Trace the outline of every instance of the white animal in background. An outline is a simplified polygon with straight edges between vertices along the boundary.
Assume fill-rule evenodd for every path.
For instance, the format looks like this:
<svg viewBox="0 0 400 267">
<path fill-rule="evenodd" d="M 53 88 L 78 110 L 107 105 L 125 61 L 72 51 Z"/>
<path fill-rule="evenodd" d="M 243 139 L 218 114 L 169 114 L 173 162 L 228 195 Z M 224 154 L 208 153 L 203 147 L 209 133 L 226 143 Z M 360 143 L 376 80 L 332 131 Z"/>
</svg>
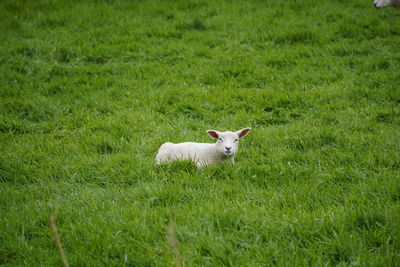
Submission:
<svg viewBox="0 0 400 267">
<path fill-rule="evenodd" d="M 400 0 L 374 0 L 374 7 L 377 8 L 382 8 L 384 7 L 391 6 L 395 7 L 400 8 Z"/>
<path fill-rule="evenodd" d="M 216 143 L 205 143 L 187 142 L 175 144 L 168 142 L 161 145 L 156 156 L 156 164 L 169 163 L 176 160 L 191 160 L 199 167 L 220 163 L 224 162 L 234 164 L 234 158 L 238 150 L 239 139 L 245 137 L 252 128 L 246 128 L 235 132 L 228 131 L 224 132 L 220 132 L 212 130 L 208 130 L 207 133 L 210 137 L 217 140 Z"/>
</svg>

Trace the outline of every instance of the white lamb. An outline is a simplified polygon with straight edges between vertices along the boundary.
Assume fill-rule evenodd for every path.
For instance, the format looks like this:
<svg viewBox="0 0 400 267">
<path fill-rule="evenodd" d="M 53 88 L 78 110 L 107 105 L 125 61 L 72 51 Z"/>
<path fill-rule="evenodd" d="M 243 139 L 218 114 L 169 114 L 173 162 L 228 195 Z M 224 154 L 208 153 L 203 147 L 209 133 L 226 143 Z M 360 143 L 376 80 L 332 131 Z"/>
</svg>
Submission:
<svg viewBox="0 0 400 267">
<path fill-rule="evenodd" d="M 400 0 L 374 0 L 374 7 L 377 8 L 382 8 L 384 7 L 391 6 L 395 7 L 400 8 Z"/>
<path fill-rule="evenodd" d="M 176 160 L 191 160 L 199 167 L 210 165 L 223 162 L 234 164 L 234 157 L 238 150 L 239 139 L 245 137 L 252 128 L 246 128 L 235 132 L 228 131 L 224 132 L 220 132 L 212 130 L 208 130 L 207 133 L 212 139 L 217 139 L 216 143 L 203 143 L 187 142 L 175 144 L 168 142 L 161 145 L 156 156 L 156 164 L 169 163 Z"/>
</svg>

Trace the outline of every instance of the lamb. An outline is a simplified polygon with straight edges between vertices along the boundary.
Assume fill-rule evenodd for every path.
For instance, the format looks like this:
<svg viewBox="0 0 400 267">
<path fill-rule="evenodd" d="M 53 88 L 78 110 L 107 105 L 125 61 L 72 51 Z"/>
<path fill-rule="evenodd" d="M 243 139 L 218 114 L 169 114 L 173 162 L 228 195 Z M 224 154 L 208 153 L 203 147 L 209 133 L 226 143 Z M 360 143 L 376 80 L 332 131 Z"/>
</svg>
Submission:
<svg viewBox="0 0 400 267">
<path fill-rule="evenodd" d="M 192 160 L 199 168 L 218 163 L 229 163 L 234 164 L 234 157 L 238 150 L 239 139 L 245 137 L 252 128 L 245 128 L 235 132 L 228 131 L 224 132 L 220 132 L 213 130 L 206 131 L 211 138 L 216 139 L 216 143 L 205 143 L 187 142 L 175 144 L 168 142 L 165 143 L 160 147 L 156 156 L 156 164 L 158 165 L 172 162 L 176 160 Z"/>
<path fill-rule="evenodd" d="M 374 0 L 374 7 L 377 8 L 382 8 L 384 7 L 391 6 L 395 7 L 400 8 L 400 0 Z"/>
</svg>

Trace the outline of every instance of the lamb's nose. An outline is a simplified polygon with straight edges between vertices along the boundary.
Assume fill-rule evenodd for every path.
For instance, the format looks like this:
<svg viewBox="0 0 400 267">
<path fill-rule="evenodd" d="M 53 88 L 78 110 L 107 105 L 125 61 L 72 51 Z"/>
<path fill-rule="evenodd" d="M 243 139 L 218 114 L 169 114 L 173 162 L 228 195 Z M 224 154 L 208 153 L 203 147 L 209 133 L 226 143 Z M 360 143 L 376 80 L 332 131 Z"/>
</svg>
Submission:
<svg viewBox="0 0 400 267">
<path fill-rule="evenodd" d="M 232 148 L 227 146 L 224 148 L 228 151 Z"/>
<path fill-rule="evenodd" d="M 377 5 L 377 3 L 374 3 L 374 7 L 377 8 L 378 8 Z"/>
</svg>

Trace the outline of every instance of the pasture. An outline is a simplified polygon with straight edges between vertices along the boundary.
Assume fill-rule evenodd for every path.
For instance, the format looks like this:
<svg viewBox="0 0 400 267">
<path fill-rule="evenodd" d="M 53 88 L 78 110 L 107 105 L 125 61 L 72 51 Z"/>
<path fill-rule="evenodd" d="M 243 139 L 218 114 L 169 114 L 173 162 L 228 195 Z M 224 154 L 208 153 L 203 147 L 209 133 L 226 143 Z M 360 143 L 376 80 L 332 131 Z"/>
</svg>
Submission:
<svg viewBox="0 0 400 267">
<path fill-rule="evenodd" d="M 399 266 L 400 258 L 400 11 L 393 8 L 373 9 L 373 0 L 335 1 L 298 0 L 200 1 L 107 1 L 1 0 L 0 8 L 0 264 L 7 266 L 58 266 L 62 264 L 50 227 L 50 216 L 57 216 L 57 228 L 70 266 L 174 266 L 174 253 L 167 241 L 168 223 L 173 220 L 181 260 L 185 266 Z M 162 142 L 212 142 L 205 130 L 238 130 L 250 126 L 253 130 L 241 142 L 235 165 L 221 165 L 199 169 L 189 161 L 163 166 L 154 165 L 155 154 Z"/>
</svg>

